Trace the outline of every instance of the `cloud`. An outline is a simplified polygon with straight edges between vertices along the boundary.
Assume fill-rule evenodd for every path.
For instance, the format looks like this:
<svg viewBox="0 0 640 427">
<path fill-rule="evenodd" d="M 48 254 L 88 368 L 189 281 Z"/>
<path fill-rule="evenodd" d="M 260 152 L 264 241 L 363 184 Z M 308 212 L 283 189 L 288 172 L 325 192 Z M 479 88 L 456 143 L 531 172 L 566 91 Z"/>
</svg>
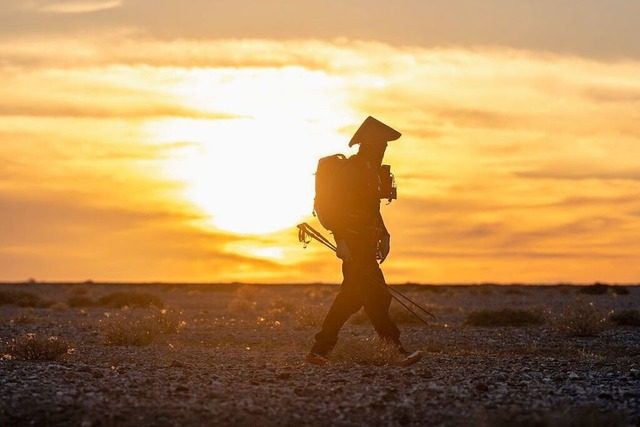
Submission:
<svg viewBox="0 0 640 427">
<path fill-rule="evenodd" d="M 3 279 L 33 277 L 47 279 L 80 280 L 90 278 L 102 280 L 185 280 L 185 270 L 190 270 L 190 280 L 234 279 L 255 271 L 268 275 L 282 274 L 282 266 L 273 261 L 224 249 L 225 245 L 243 240 L 228 233 L 206 231 L 186 225 L 197 218 L 180 211 L 171 211 L 147 205 L 146 210 L 123 206 L 92 207 L 91 199 L 71 193 L 49 193 L 45 195 L 20 195 L 2 192 L 0 196 L 0 222 L 2 229 L 0 236 L 0 268 L 3 273 Z"/>
<path fill-rule="evenodd" d="M 85 104 L 70 102 L 52 102 L 40 104 L 7 101 L 4 105 L 0 106 L 0 116 L 18 116 L 74 118 L 109 119 L 125 118 L 130 119 L 157 119 L 165 117 L 178 117 L 213 120 L 225 120 L 241 118 L 243 117 L 231 114 L 201 111 L 176 105 L 120 105 L 115 108 L 107 106 Z"/>
<path fill-rule="evenodd" d="M 246 245 L 277 246 L 289 255 L 299 248 L 295 236 L 247 241 L 222 233 L 197 232 L 185 225 L 201 219 L 193 205 L 183 204 L 185 182 L 167 179 L 166 164 L 178 165 L 186 176 L 200 176 L 203 200 L 221 190 L 206 179 L 213 163 L 243 157 L 238 181 L 255 178 L 244 155 L 250 149 L 262 161 L 272 156 L 291 158 L 296 167 L 314 150 L 344 149 L 359 117 L 373 115 L 401 130 L 404 136 L 386 151 L 399 185 L 399 199 L 384 209 L 399 264 L 388 263 L 397 280 L 422 279 L 415 274 L 432 272 L 437 281 L 453 277 L 492 280 L 491 275 L 521 274 L 522 280 L 550 271 L 577 275 L 569 260 L 597 265 L 613 277 L 632 274 L 626 254 L 640 254 L 637 243 L 628 243 L 624 236 L 637 235 L 638 179 L 637 109 L 629 108 L 635 101 L 639 88 L 640 61 L 607 62 L 521 51 L 493 49 L 420 49 L 346 40 L 157 40 L 125 30 L 98 37 L 0 39 L 1 79 L 0 137 L 1 181 L 12 194 L 32 194 L 34 199 L 2 200 L 15 205 L 3 214 L 12 214 L 10 233 L 13 254 L 31 250 L 43 241 L 45 248 L 69 246 L 69 256 L 56 252 L 57 260 L 87 255 L 105 278 L 109 271 L 96 260 L 114 250 L 117 256 L 108 267 L 124 275 L 205 278 L 316 279 L 338 275 L 334 258 L 318 248 L 279 262 L 249 255 Z M 287 119 L 263 130 L 302 141 L 277 152 L 264 143 L 270 138 L 262 132 L 259 146 L 246 137 L 229 144 L 238 133 L 231 126 L 238 117 L 258 117 L 270 125 L 275 115 Z M 213 138 L 210 159 L 192 141 L 209 139 L 221 134 L 234 156 L 222 157 Z M 283 162 L 284 180 L 295 181 L 297 176 Z M 434 257 L 443 265 L 423 268 Z M 165 116 L 160 126 L 145 125 Z M 302 197 L 289 190 L 283 198 Z M 609 259 L 610 265 L 598 264 L 598 259 Z M 231 125 L 220 133 L 219 123 Z M 140 267 L 127 266 L 127 258 Z"/>
<path fill-rule="evenodd" d="M 571 180 L 594 180 L 615 181 L 619 180 L 636 181 L 640 181 L 640 169 L 630 169 L 622 168 L 620 171 L 610 167 L 606 168 L 599 166 L 588 166 L 581 168 L 572 167 L 565 169 L 548 169 L 540 168 L 535 170 L 519 172 L 516 175 L 523 178 L 534 179 Z"/>
<path fill-rule="evenodd" d="M 123 0 L 35 0 L 31 0 L 22 5 L 23 9 L 40 13 L 59 14 L 80 14 L 91 13 L 123 7 Z"/>
</svg>

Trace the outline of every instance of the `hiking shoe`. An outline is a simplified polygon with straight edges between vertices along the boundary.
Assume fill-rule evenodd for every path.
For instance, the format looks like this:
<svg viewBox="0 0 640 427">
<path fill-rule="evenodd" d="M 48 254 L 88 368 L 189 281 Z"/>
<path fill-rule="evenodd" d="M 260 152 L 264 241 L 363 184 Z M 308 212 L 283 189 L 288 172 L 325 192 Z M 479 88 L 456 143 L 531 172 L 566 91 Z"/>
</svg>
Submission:
<svg viewBox="0 0 640 427">
<path fill-rule="evenodd" d="M 411 353 L 411 352 L 405 349 L 402 345 L 398 345 L 397 348 L 397 350 L 401 355 L 406 356 L 410 355 Z"/>
<path fill-rule="evenodd" d="M 412 353 L 404 355 L 405 356 L 399 363 L 400 366 L 408 366 L 413 364 L 421 360 L 423 353 L 419 350 L 417 350 Z"/>
<path fill-rule="evenodd" d="M 321 366 L 326 365 L 329 361 L 327 358 L 321 355 L 311 352 L 310 352 L 306 355 L 305 359 L 307 362 L 312 364 Z"/>
</svg>

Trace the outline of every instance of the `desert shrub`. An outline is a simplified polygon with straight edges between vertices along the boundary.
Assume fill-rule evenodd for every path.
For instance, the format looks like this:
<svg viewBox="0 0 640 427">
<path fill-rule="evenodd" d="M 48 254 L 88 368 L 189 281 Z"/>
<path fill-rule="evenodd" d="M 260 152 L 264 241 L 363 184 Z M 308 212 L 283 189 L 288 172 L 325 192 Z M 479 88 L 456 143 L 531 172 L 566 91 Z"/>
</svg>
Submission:
<svg viewBox="0 0 640 427">
<path fill-rule="evenodd" d="M 236 297 L 249 300 L 255 301 L 259 292 L 259 288 L 257 286 L 249 285 L 242 285 L 237 288 L 235 293 Z"/>
<path fill-rule="evenodd" d="M 601 295 L 606 294 L 609 290 L 610 286 L 609 285 L 598 282 L 594 284 L 589 286 L 581 287 L 578 292 L 582 294 L 593 295 Z"/>
<path fill-rule="evenodd" d="M 9 305 L 15 305 L 21 307 L 36 307 L 38 308 L 50 306 L 52 303 L 31 292 L 23 290 L 0 290 L 0 305 L 8 304 Z"/>
<path fill-rule="evenodd" d="M 588 404 L 586 405 L 575 405 L 567 407 L 561 406 L 551 410 L 529 411 L 523 411 L 519 409 L 507 409 L 493 414 L 489 417 L 486 424 L 491 427 L 510 427 L 516 425 L 520 426 L 537 427 L 580 426 L 589 427 L 623 427 L 628 425 L 625 414 L 621 410 L 604 408 L 595 404 Z"/>
<path fill-rule="evenodd" d="M 15 324 L 20 324 L 22 325 L 35 323 L 39 321 L 38 317 L 35 315 L 32 308 L 28 308 L 18 314 L 10 319 L 10 323 Z"/>
<path fill-rule="evenodd" d="M 597 336 L 607 328 L 607 315 L 600 310 L 596 308 L 592 302 L 576 301 L 566 307 L 564 311 L 556 320 L 555 326 L 558 332 L 568 336 L 585 337 Z"/>
<path fill-rule="evenodd" d="M 633 326 L 637 327 L 640 326 L 640 311 L 635 309 L 633 310 L 625 310 L 618 313 L 612 313 L 609 318 L 612 323 L 619 326 Z"/>
<path fill-rule="evenodd" d="M 418 324 L 423 322 L 419 319 L 406 308 L 396 301 L 392 301 L 389 311 L 390 318 L 397 324 Z M 371 323 L 366 311 L 362 308 L 350 318 L 350 323 L 356 325 L 370 325 Z M 402 301 L 419 316 L 427 322 L 430 320 L 429 316 L 424 313 L 418 308 L 404 300 Z"/>
<path fill-rule="evenodd" d="M 69 307 L 75 308 L 90 307 L 94 306 L 96 304 L 92 298 L 82 295 L 73 295 L 67 299 L 67 303 Z"/>
<path fill-rule="evenodd" d="M 256 301 L 252 301 L 248 299 L 235 297 L 230 300 L 227 306 L 227 310 L 231 312 L 247 312 L 255 310 L 257 303 Z"/>
<path fill-rule="evenodd" d="M 106 345 L 121 346 L 145 346 L 151 344 L 158 334 L 156 324 L 147 318 L 132 318 L 124 317 L 115 317 L 103 323 L 104 342 Z"/>
<path fill-rule="evenodd" d="M 328 310 L 326 306 L 321 304 L 317 305 L 304 305 L 299 307 L 294 314 L 294 322 L 297 328 L 307 328 L 311 327 L 316 328 L 320 327 Z"/>
<path fill-rule="evenodd" d="M 467 324 L 473 326 L 484 326 L 488 327 L 495 326 L 515 326 L 538 325 L 545 323 L 545 317 L 542 312 L 519 309 L 504 308 L 497 310 L 484 310 L 474 311 L 468 314 L 466 321 Z"/>
<path fill-rule="evenodd" d="M 422 323 L 419 319 L 406 308 L 400 304 L 396 302 L 392 302 L 389 312 L 391 319 L 397 324 L 413 324 Z M 407 306 L 423 319 L 427 320 L 430 318 L 419 309 L 407 302 L 403 301 Z"/>
<path fill-rule="evenodd" d="M 312 299 L 323 299 L 331 297 L 334 297 L 336 293 L 335 286 L 331 285 L 315 285 L 304 289 L 304 295 Z"/>
<path fill-rule="evenodd" d="M 10 359 L 15 360 L 44 361 L 54 361 L 59 359 L 64 355 L 71 351 L 71 347 L 68 342 L 55 336 L 43 337 L 37 335 L 32 332 L 21 337 L 13 339 L 7 343 L 7 352 Z"/>
<path fill-rule="evenodd" d="M 70 290 L 71 293 L 75 295 L 81 296 L 82 295 L 87 295 L 89 292 L 89 287 L 86 285 L 73 285 Z"/>
<path fill-rule="evenodd" d="M 619 295 L 627 295 L 630 293 L 629 289 L 623 286 L 613 286 L 611 289 L 614 294 Z"/>
<path fill-rule="evenodd" d="M 299 304 L 294 300 L 290 298 L 286 298 L 281 296 L 278 296 L 271 301 L 271 311 L 278 313 L 294 313 L 298 308 Z"/>
<path fill-rule="evenodd" d="M 591 295 L 601 295 L 606 294 L 610 292 L 619 295 L 628 295 L 629 291 L 627 287 L 617 285 L 613 286 L 597 282 L 595 284 L 587 286 L 580 288 L 578 292 L 582 294 Z"/>
<path fill-rule="evenodd" d="M 169 334 L 177 332 L 184 328 L 186 326 L 186 322 L 183 320 L 181 318 L 182 313 L 178 311 L 173 310 L 161 309 L 160 312 L 154 315 L 151 315 L 151 317 L 156 323 L 158 332 L 161 334 Z"/>
<path fill-rule="evenodd" d="M 255 310 L 257 303 L 257 295 L 259 291 L 258 286 L 242 285 L 236 289 L 234 296 L 229 302 L 227 306 L 227 310 L 233 312 L 247 312 Z"/>
<path fill-rule="evenodd" d="M 99 298 L 98 305 L 114 308 L 130 307 L 131 308 L 148 308 L 152 305 L 162 309 L 165 305 L 163 301 L 160 297 L 146 293 L 124 291 L 119 292 L 114 292 Z"/>
<path fill-rule="evenodd" d="M 160 335 L 173 333 L 178 331 L 186 325 L 186 322 L 180 320 L 179 313 L 172 311 L 162 310 L 158 313 L 142 315 L 130 313 L 121 313 L 109 318 L 101 323 L 104 336 L 104 342 L 107 345 L 122 346 L 145 346 L 150 344 Z"/>
<path fill-rule="evenodd" d="M 68 304 L 64 303 L 65 302 L 57 301 L 59 302 L 55 302 L 49 306 L 49 309 L 55 312 L 62 312 L 66 311 L 69 307 Z"/>
</svg>

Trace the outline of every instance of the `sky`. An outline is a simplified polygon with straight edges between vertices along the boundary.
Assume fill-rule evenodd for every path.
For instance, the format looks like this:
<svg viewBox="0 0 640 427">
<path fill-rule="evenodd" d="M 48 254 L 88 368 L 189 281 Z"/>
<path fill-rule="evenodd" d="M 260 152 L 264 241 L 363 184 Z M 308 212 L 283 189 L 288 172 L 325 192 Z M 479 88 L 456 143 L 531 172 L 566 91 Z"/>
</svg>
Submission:
<svg viewBox="0 0 640 427">
<path fill-rule="evenodd" d="M 335 1 L 277 0 L 186 2 L 171 0 L 3 0 L 0 15 L 0 281 L 39 281 L 340 283 L 340 259 L 315 241 L 305 248 L 298 242 L 296 224 L 305 221 L 324 232 L 313 214 L 313 174 L 320 156 L 356 153 L 347 142 L 369 114 L 402 132 L 402 138 L 389 144 L 385 159 L 397 179 L 398 199 L 380 207 L 391 236 L 391 254 L 382 267 L 389 283 L 638 283 L 640 279 L 640 37 L 640 3 L 634 0 Z"/>
</svg>

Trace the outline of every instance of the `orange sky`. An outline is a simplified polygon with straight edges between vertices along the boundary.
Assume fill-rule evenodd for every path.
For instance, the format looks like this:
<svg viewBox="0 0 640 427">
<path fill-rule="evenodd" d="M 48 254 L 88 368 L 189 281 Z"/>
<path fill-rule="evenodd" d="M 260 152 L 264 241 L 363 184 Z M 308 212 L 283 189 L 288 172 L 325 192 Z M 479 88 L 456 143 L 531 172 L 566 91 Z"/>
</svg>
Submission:
<svg viewBox="0 0 640 427">
<path fill-rule="evenodd" d="M 182 3 L 119 0 L 9 1 L 0 16 L 0 280 L 49 280 L 225 282 L 339 282 L 339 260 L 315 241 L 305 250 L 298 243 L 295 225 L 302 220 L 321 228 L 312 213 L 313 175 L 318 157 L 339 152 L 352 155 L 348 140 L 364 118 L 370 114 L 404 133 L 387 151 L 386 162 L 391 164 L 399 187 L 399 199 L 382 208 L 392 239 L 392 253 L 383 266 L 388 282 L 455 283 L 637 282 L 640 277 L 640 143 L 640 54 L 637 29 L 629 23 L 629 13 L 640 12 L 634 2 L 619 2 L 604 9 L 598 1 L 538 2 L 534 9 L 521 2 L 451 2 L 446 7 L 405 0 L 390 11 L 387 4 L 329 2 L 321 11 L 314 2 L 273 1 L 273 9 L 226 1 L 192 7 L 178 15 Z M 570 20 L 575 31 L 564 30 Z"/>
</svg>

